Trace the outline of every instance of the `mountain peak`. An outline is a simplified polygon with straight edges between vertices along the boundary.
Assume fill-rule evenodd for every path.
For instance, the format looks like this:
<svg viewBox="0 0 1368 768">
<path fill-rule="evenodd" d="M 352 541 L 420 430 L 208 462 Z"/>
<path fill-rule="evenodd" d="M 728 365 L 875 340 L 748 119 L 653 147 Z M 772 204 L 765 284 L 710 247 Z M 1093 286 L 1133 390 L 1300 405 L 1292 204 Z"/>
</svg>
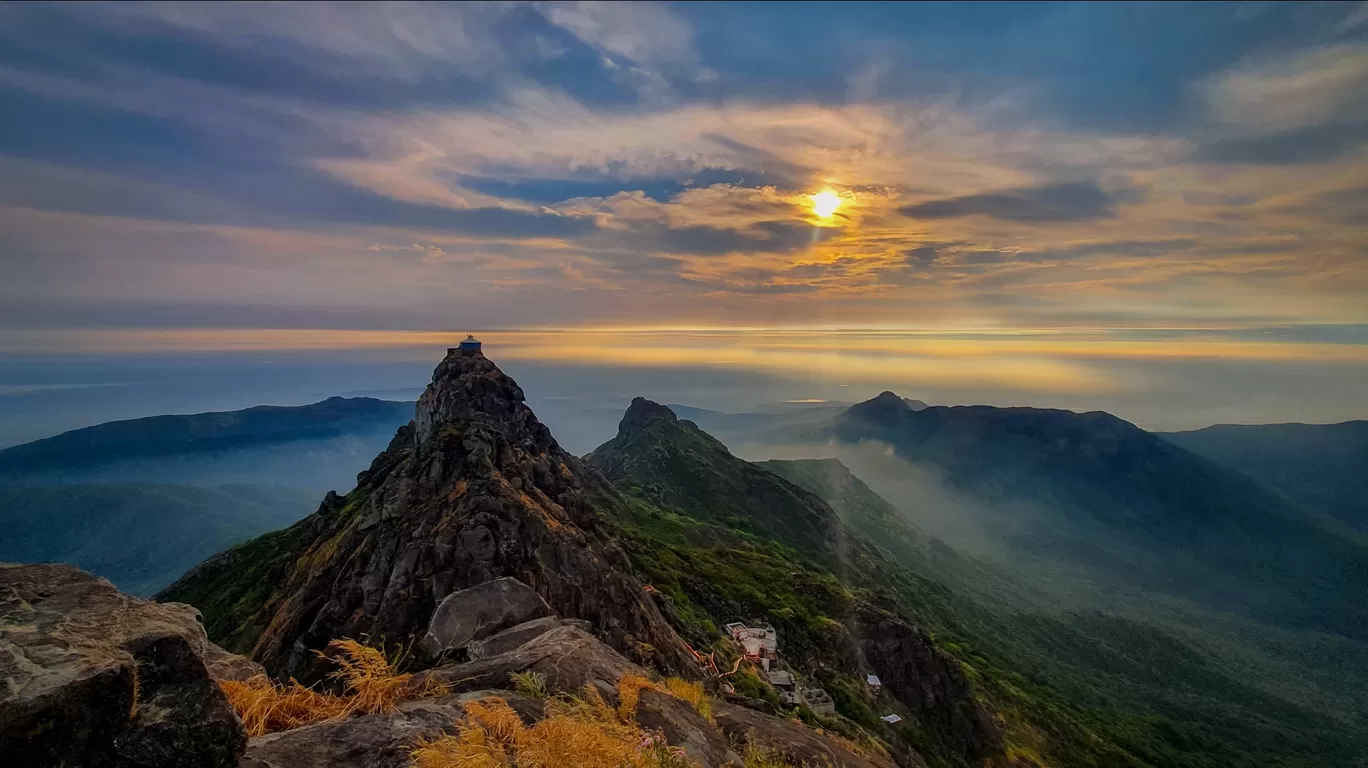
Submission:
<svg viewBox="0 0 1368 768">
<path fill-rule="evenodd" d="M 168 598 L 205 606 L 228 606 L 223 616 L 206 609 L 206 625 L 230 627 L 228 645 L 248 650 L 274 674 L 312 680 L 320 675 L 316 651 L 335 638 L 368 636 L 403 645 L 424 637 L 436 606 L 453 592 L 500 577 L 512 577 L 532 587 L 559 615 L 587 620 L 607 643 L 660 669 L 687 673 L 694 665 L 682 643 L 630 570 L 626 557 L 603 524 L 604 511 L 622 502 L 614 490 L 562 449 L 525 403 L 522 389 L 488 358 L 456 349 L 437 366 L 431 383 L 418 401 L 414 423 L 401 428 L 390 445 L 358 479 L 357 488 L 294 526 L 230 551 L 231 557 L 206 562 L 165 593 Z M 265 595 L 256 587 L 264 581 L 273 588 Z M 251 599 L 232 596 L 246 588 Z"/>
<path fill-rule="evenodd" d="M 632 401 L 619 424 L 619 433 L 633 433 L 654 422 L 663 421 L 670 423 L 678 422 L 678 416 L 668 407 L 642 397 L 636 397 Z"/>
<path fill-rule="evenodd" d="M 465 435 L 471 431 L 496 434 L 519 445 L 522 449 L 534 454 L 545 453 L 563 454 L 548 430 L 525 403 L 525 396 L 518 384 L 487 357 L 454 348 L 435 368 L 431 383 L 417 401 L 415 424 L 415 443 L 421 446 L 442 430 Z"/>
<path fill-rule="evenodd" d="M 915 410 L 909 402 L 892 391 L 885 391 L 871 399 L 852 406 L 846 411 L 847 415 L 871 421 L 877 422 L 906 413 L 910 413 Z"/>
<path fill-rule="evenodd" d="M 649 501 L 664 508 L 679 511 L 699 521 L 773 538 L 831 566 L 839 537 L 839 521 L 831 508 L 814 495 L 730 453 L 725 445 L 690 421 L 680 420 L 670 409 L 643 398 L 635 398 L 624 416 L 618 434 L 585 457 L 588 463 L 620 487 L 639 489 Z"/>
</svg>

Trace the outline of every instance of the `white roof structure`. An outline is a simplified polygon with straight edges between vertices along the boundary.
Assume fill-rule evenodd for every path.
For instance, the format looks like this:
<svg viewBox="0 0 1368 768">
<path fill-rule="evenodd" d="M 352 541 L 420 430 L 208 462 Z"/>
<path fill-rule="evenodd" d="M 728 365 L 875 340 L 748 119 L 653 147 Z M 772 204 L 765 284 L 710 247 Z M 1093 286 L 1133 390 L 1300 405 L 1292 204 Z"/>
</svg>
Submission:
<svg viewBox="0 0 1368 768">
<path fill-rule="evenodd" d="M 881 717 L 880 719 L 886 722 L 891 724 L 895 724 L 901 722 L 902 718 L 896 714 L 891 714 Z"/>
<path fill-rule="evenodd" d="M 881 686 L 881 682 L 878 676 L 873 674 L 868 674 L 866 679 L 868 684 L 876 687 Z"/>
</svg>

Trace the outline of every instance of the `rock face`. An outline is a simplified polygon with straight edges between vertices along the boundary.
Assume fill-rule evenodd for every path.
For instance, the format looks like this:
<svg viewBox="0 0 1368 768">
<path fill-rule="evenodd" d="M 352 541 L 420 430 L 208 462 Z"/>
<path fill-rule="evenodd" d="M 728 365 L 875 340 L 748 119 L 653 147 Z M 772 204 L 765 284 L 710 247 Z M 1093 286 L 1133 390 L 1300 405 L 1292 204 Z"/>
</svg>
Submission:
<svg viewBox="0 0 1368 768">
<path fill-rule="evenodd" d="M 231 650 L 248 651 L 274 675 L 316 681 L 324 671 L 314 652 L 336 638 L 365 636 L 392 646 L 410 646 L 424 637 L 437 605 L 456 591 L 500 577 L 514 577 L 534 589 L 558 615 L 590 621 L 595 633 L 628 657 L 666 671 L 692 676 L 697 672 L 691 655 L 637 580 L 600 516 L 614 505 L 627 503 L 595 472 L 563 450 L 525 404 L 521 388 L 481 354 L 453 351 L 443 360 L 417 406 L 415 422 L 401 429 L 348 496 L 329 499 L 316 513 L 290 529 L 254 541 L 196 569 L 161 596 L 201 606 L 209 626 L 231 628 L 227 637 L 214 637 Z M 286 562 L 279 587 L 262 589 L 249 574 L 273 572 Z"/>
<path fill-rule="evenodd" d="M 857 615 L 859 648 L 869 669 L 877 670 L 885 689 L 906 706 L 929 739 L 937 745 L 939 752 L 958 756 L 971 763 L 996 751 L 1001 740 L 992 720 L 975 699 L 969 682 L 957 662 L 937 650 L 926 633 L 895 615 L 872 605 L 862 604 Z"/>
<path fill-rule="evenodd" d="M 739 765 L 741 760 L 724 734 L 695 710 L 692 705 L 682 700 L 655 690 L 647 689 L 641 691 L 635 714 L 635 721 L 646 730 L 660 733 L 668 744 L 682 748 L 690 759 L 704 768 L 712 768 L 725 765 Z"/>
<path fill-rule="evenodd" d="M 439 604 L 430 621 L 423 643 L 431 652 L 468 647 L 471 642 L 480 640 L 504 629 L 551 615 L 551 609 L 544 599 L 527 585 L 513 578 L 503 577 L 452 593 Z"/>
<path fill-rule="evenodd" d="M 210 646 L 193 608 L 183 605 L 151 603 L 120 593 L 110 583 L 67 565 L 0 565 L 0 753 L 8 764 L 30 766 L 80 766 L 84 768 L 211 768 L 235 766 L 247 743 L 241 724 L 206 669 L 204 658 Z"/>
<path fill-rule="evenodd" d="M 252 739 L 238 768 L 407 768 L 411 765 L 410 752 L 420 742 L 455 733 L 457 723 L 463 716 L 458 706 L 436 706 L 423 701 L 423 707 L 409 708 L 393 713 L 367 715 L 340 721 L 321 723 Z"/>
</svg>

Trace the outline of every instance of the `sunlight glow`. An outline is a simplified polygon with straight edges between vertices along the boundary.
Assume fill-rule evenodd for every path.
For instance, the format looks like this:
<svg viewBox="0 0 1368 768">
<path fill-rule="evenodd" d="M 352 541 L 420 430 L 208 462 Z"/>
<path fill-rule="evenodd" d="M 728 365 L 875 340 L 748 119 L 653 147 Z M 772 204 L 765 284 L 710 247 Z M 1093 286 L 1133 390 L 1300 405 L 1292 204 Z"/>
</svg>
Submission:
<svg viewBox="0 0 1368 768">
<path fill-rule="evenodd" d="M 820 219 L 826 220 L 831 218 L 842 203 L 841 197 L 834 191 L 828 188 L 811 195 L 813 213 Z"/>
</svg>

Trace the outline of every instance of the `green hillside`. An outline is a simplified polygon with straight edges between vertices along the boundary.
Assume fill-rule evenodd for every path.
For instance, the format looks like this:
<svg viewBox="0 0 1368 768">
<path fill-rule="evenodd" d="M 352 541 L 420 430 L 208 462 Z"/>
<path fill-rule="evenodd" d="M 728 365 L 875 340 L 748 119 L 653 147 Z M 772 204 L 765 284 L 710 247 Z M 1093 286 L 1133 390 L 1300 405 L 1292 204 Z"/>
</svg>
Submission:
<svg viewBox="0 0 1368 768">
<path fill-rule="evenodd" d="M 1297 766 L 1354 765 L 1368 747 L 1355 724 L 1250 685 L 1209 652 L 1149 623 L 1101 613 L 1055 613 L 1024 601 L 1013 611 L 983 604 L 968 593 L 993 588 L 995 570 L 945 549 L 946 582 L 931 578 L 939 543 L 901 521 L 893 508 L 828 464 L 771 465 L 818 496 L 827 496 L 843 522 L 838 531 L 840 567 L 830 571 L 814 565 L 822 556 L 757 536 L 754 524 L 731 529 L 710 510 L 725 508 L 738 517 L 753 513 L 770 525 L 796 511 L 750 503 L 732 491 L 756 483 L 755 466 L 734 457 L 691 424 L 654 414 L 648 429 L 630 411 L 617 438 L 586 458 L 641 503 L 623 523 L 634 563 L 652 585 L 671 597 L 692 640 L 703 644 L 726 621 L 754 615 L 775 624 L 789 656 L 832 691 L 852 690 L 834 657 L 842 632 L 865 605 L 879 604 L 929 628 L 939 648 L 954 655 L 969 674 L 979 697 L 1000 717 L 1010 753 L 1054 766 Z M 857 696 L 837 696 L 839 712 L 858 722 L 870 713 Z M 679 485 L 687 485 L 696 505 L 655 505 Z M 955 581 L 974 581 L 972 591 L 946 585 Z"/>
</svg>

